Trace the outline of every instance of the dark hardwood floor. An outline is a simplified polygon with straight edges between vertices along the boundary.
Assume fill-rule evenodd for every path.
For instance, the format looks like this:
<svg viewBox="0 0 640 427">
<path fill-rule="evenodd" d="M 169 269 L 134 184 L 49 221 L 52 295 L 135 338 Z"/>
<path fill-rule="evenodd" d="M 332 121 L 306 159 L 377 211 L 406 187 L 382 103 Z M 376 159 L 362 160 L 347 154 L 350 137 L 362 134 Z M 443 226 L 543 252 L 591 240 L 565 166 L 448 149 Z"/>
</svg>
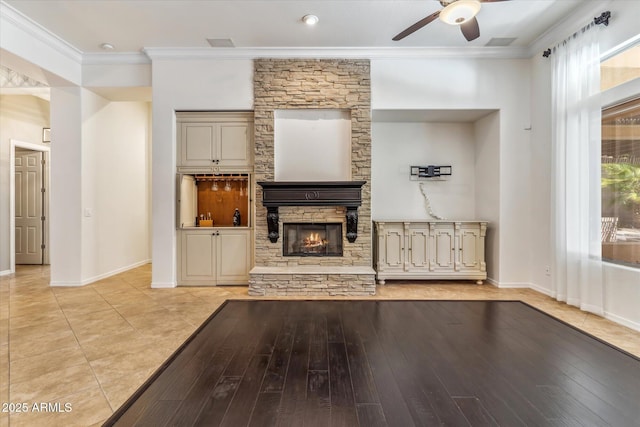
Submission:
<svg viewBox="0 0 640 427">
<path fill-rule="evenodd" d="M 520 302 L 502 301 L 227 301 L 153 377 L 107 421 L 105 425 L 176 426 L 438 426 L 640 426 L 640 360 L 614 348 Z"/>
</svg>

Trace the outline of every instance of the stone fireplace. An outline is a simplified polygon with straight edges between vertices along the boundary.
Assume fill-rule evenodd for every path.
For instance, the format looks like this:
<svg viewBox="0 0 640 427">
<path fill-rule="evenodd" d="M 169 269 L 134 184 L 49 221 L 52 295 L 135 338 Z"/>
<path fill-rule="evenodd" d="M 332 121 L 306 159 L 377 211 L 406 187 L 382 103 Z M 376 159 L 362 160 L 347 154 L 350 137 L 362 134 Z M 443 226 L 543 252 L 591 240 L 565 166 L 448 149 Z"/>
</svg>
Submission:
<svg viewBox="0 0 640 427">
<path fill-rule="evenodd" d="M 255 176 L 260 185 L 256 186 L 255 255 L 255 266 L 250 275 L 249 295 L 375 295 L 375 272 L 372 267 L 372 242 L 370 181 L 371 177 L 371 158 L 370 69 L 368 60 L 325 59 L 317 60 L 295 59 L 256 59 L 254 63 L 254 106 Z M 340 109 L 349 113 L 351 120 L 351 180 L 356 183 L 361 194 L 357 204 L 331 202 L 318 197 L 313 204 L 289 203 L 265 206 L 263 183 L 275 184 L 274 147 L 274 111 L 288 109 Z M 284 224 L 316 224 L 321 223 L 340 224 L 342 256 L 310 256 L 306 254 L 287 254 L 283 247 Z M 315 197 L 314 192 L 304 191 L 305 198 L 313 201 Z"/>
</svg>

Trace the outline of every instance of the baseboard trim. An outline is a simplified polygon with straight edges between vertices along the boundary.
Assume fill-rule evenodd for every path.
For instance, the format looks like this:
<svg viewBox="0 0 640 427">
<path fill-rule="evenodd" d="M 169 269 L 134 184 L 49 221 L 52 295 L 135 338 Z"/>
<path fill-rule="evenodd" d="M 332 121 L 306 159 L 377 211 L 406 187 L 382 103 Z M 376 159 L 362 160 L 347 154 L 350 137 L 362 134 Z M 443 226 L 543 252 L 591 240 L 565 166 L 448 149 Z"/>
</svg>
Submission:
<svg viewBox="0 0 640 427">
<path fill-rule="evenodd" d="M 542 287 L 532 283 L 533 284 L 530 284 L 531 289 L 548 296 L 551 297 L 553 297 L 553 292 L 549 289 Z"/>
<path fill-rule="evenodd" d="M 122 273 L 149 263 L 152 261 L 148 259 L 146 260 L 140 261 L 130 265 L 102 274 L 77 282 L 53 281 L 50 282 L 50 286 L 55 287 L 79 287 L 84 286 L 115 275 Z"/>
<path fill-rule="evenodd" d="M 56 281 L 50 281 L 49 285 L 52 287 L 80 287 L 85 285 L 81 282 L 76 282 Z"/>
<path fill-rule="evenodd" d="M 122 273 L 149 263 L 152 261 L 148 259 L 141 261 L 137 262 L 124 267 L 119 268 L 106 273 L 101 274 L 88 279 L 84 279 L 82 282 L 82 285 L 85 285 L 96 282 L 103 279 Z"/>
<path fill-rule="evenodd" d="M 640 323 L 636 322 L 633 321 L 617 315 L 607 312 L 605 312 L 604 315 L 605 318 L 614 322 L 620 324 L 629 328 L 637 331 L 640 332 Z"/>
<path fill-rule="evenodd" d="M 0 271 L 0 276 L 3 276 L 12 274 L 12 271 L 10 270 L 2 270 L 4 271 Z"/>
<path fill-rule="evenodd" d="M 151 288 L 157 289 L 176 288 L 177 286 L 175 282 L 152 282 L 151 284 Z"/>
<path fill-rule="evenodd" d="M 580 304 L 580 302 L 575 300 L 565 301 L 566 297 L 561 295 L 559 298 L 553 291 L 531 283 L 530 286 L 531 289 L 546 295 L 560 302 L 563 302 L 579 309 L 584 312 L 591 313 L 605 318 L 611 321 L 634 330 L 640 332 L 640 323 L 606 311 L 603 312 L 602 308 L 590 305 Z"/>
<path fill-rule="evenodd" d="M 516 289 L 525 288 L 533 288 L 533 286 L 531 283 L 523 282 L 498 282 L 497 286 L 500 288 L 518 288 Z"/>
<path fill-rule="evenodd" d="M 579 307 L 581 310 L 598 315 L 599 316 L 604 317 L 605 315 L 604 309 L 602 307 L 589 304 L 581 304 Z"/>
</svg>

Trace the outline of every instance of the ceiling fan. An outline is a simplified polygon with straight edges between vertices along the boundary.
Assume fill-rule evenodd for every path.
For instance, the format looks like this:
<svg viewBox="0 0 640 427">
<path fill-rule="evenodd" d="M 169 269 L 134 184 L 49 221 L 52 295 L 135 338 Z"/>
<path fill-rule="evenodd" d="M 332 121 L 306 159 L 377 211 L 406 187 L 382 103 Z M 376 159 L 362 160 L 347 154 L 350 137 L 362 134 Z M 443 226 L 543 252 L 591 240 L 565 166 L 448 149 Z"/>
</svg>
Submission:
<svg viewBox="0 0 640 427">
<path fill-rule="evenodd" d="M 437 11 L 417 22 L 393 37 L 392 41 L 398 41 L 404 38 L 425 26 L 438 18 L 447 24 L 460 26 L 462 33 L 468 41 L 476 40 L 480 34 L 478 22 L 476 16 L 481 7 L 481 3 L 507 1 L 509 0 L 438 0 L 443 7 L 441 10 Z"/>
</svg>

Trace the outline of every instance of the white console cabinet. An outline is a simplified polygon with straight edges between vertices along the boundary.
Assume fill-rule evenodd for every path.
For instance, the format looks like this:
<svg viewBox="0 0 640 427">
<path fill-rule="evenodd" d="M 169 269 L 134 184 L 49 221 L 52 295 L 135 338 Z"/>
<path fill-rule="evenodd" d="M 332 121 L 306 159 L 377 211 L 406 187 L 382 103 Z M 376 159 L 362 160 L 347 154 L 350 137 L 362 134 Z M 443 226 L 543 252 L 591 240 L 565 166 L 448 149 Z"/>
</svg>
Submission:
<svg viewBox="0 0 640 427">
<path fill-rule="evenodd" d="M 427 279 L 444 280 L 449 279 L 476 280 L 479 285 L 487 278 L 485 256 L 485 241 L 487 222 L 481 221 L 439 221 L 422 222 L 404 221 L 375 221 L 375 259 L 378 283 L 384 284 L 386 279 Z"/>
<path fill-rule="evenodd" d="M 235 228 L 219 229 L 211 228 L 199 229 L 180 229 L 179 267 L 179 285 L 247 285 L 249 278 L 249 271 L 252 267 L 250 242 L 251 230 L 244 228 Z"/>
</svg>

